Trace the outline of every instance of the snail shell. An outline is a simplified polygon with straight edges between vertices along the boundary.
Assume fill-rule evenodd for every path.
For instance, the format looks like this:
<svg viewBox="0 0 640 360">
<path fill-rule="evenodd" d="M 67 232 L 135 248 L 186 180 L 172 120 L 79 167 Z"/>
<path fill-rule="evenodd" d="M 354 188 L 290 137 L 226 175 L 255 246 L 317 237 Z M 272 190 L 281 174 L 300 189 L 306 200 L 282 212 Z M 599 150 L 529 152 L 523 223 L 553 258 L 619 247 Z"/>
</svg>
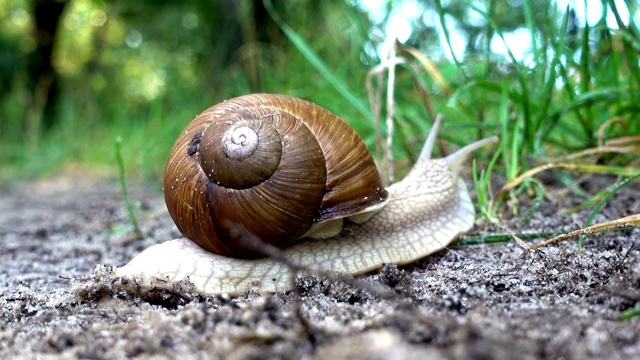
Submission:
<svg viewBox="0 0 640 360">
<path fill-rule="evenodd" d="M 357 133 L 338 117 L 313 103 L 283 95 L 255 94 L 235 98 L 209 108 L 195 118 L 179 136 L 169 156 L 164 178 L 165 200 L 170 214 L 180 231 L 187 237 L 209 252 L 239 258 L 253 258 L 261 256 L 260 252 L 246 247 L 234 240 L 229 224 L 240 225 L 266 243 L 282 248 L 303 237 L 327 237 L 340 233 L 343 218 L 348 217 L 360 221 L 367 218 L 364 214 L 372 214 L 386 204 L 388 198 L 371 155 Z"/>
</svg>

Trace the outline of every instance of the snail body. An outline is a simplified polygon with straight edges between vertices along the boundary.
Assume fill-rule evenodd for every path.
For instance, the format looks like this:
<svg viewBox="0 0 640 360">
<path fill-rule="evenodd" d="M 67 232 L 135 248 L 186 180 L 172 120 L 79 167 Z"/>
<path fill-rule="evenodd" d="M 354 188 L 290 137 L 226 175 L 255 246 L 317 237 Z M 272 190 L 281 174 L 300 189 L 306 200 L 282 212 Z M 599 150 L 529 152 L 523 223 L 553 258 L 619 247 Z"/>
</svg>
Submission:
<svg viewBox="0 0 640 360">
<path fill-rule="evenodd" d="M 288 291 L 293 287 L 295 272 L 286 264 L 271 258 L 255 258 L 260 254 L 242 244 L 220 245 L 216 241 L 226 237 L 233 238 L 233 226 L 240 226 L 261 240 L 278 247 L 289 263 L 355 275 L 381 267 L 383 263 L 407 264 L 442 249 L 472 227 L 475 216 L 474 208 L 465 185 L 456 172 L 459 166 L 473 150 L 495 140 L 491 138 L 471 144 L 444 158 L 429 159 L 440 122 L 436 120 L 417 163 L 403 180 L 383 189 L 372 159 L 361 140 L 346 124 L 324 109 L 302 100 L 280 95 L 252 95 L 233 99 L 209 109 L 195 119 L 177 141 L 165 172 L 165 197 L 170 214 L 185 236 L 150 247 L 115 272 L 115 276 L 136 276 L 144 284 L 151 286 L 166 286 L 166 281 L 188 280 L 202 294 L 226 293 L 233 295 L 249 291 L 266 292 Z M 226 188 L 228 179 L 210 182 L 211 174 L 230 170 L 200 170 L 201 163 L 221 163 L 221 158 L 194 161 L 195 156 L 214 146 L 206 133 L 208 127 L 206 119 L 230 112 L 237 118 L 230 122 L 243 129 L 249 123 L 265 119 L 272 122 L 290 116 L 307 128 L 326 128 L 327 132 L 320 135 L 319 146 L 314 145 L 302 162 L 315 167 L 320 158 L 333 158 L 347 166 L 338 170 L 333 164 L 306 172 L 304 176 L 289 175 L 292 184 L 282 188 L 299 192 L 304 201 L 291 210 L 286 208 L 278 217 L 283 217 L 286 225 L 288 216 L 305 214 L 305 220 L 290 222 L 303 225 L 289 235 L 277 224 L 275 234 L 258 231 L 253 224 L 237 217 L 243 210 L 222 211 L 214 209 L 229 199 L 237 199 L 239 191 Z M 218 139 L 235 137 L 234 145 L 244 142 L 253 135 L 227 133 L 223 130 L 215 132 Z M 253 206 L 272 195 L 259 191 L 259 195 L 238 201 L 242 206 Z M 258 185 L 278 181 L 252 170 L 249 177 L 258 178 Z M 305 178 L 311 173 L 321 178 L 316 184 Z M 270 209 L 258 223 L 271 222 Z M 283 153 L 291 137 L 281 136 Z M 310 189 L 321 190 L 320 195 L 305 195 Z M 313 117 L 318 117 L 319 125 L 307 125 Z M 251 190 L 257 186 L 244 184 L 241 190 Z M 278 144 L 267 144 L 271 155 Z M 222 195 L 211 194 L 222 184 Z M 227 145 L 224 157 L 233 157 Z M 321 239 L 312 239 L 307 236 L 315 232 Z M 273 174 L 287 172 L 276 166 Z M 306 134 L 301 144 L 312 142 Z M 207 244 L 213 233 L 216 243 Z M 345 217 L 356 221 L 346 221 L 342 230 L 342 221 Z M 280 156 L 281 160 L 290 160 L 287 154 Z M 254 214 L 258 211 L 252 207 L 247 213 Z M 275 200 L 275 208 L 285 207 Z M 206 239 L 193 241 L 198 235 Z M 289 125 L 285 128 L 295 128 L 301 125 Z M 285 245 L 277 243 L 283 237 Z"/>
</svg>

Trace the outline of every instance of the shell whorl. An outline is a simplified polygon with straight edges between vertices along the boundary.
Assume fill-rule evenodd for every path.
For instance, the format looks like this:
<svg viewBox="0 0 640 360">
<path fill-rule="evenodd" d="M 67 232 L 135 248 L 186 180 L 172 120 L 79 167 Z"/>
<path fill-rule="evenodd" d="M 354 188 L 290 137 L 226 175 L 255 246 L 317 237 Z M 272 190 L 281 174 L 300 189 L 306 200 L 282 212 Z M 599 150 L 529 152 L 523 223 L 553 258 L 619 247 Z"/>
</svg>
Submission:
<svg viewBox="0 0 640 360">
<path fill-rule="evenodd" d="M 258 257 L 260 254 L 233 241 L 228 224 L 240 225 L 263 241 L 282 248 L 302 237 L 313 223 L 336 217 L 348 216 L 385 200 L 386 194 L 370 154 L 357 134 L 335 115 L 309 102 L 287 96 L 258 94 L 243 96 L 215 105 L 196 117 L 178 139 L 170 155 L 165 172 L 165 198 L 169 212 L 182 233 L 208 251 L 232 257 Z"/>
<path fill-rule="evenodd" d="M 258 185 L 272 176 L 280 164 L 282 155 L 282 140 L 277 128 L 267 120 L 271 117 L 279 117 L 277 113 L 266 115 L 262 118 L 256 118 L 256 113 L 244 109 L 228 114 L 225 118 L 212 123 L 203 135 L 200 145 L 199 158 L 200 164 L 207 177 L 213 182 L 223 187 L 234 189 L 245 189 Z"/>
</svg>

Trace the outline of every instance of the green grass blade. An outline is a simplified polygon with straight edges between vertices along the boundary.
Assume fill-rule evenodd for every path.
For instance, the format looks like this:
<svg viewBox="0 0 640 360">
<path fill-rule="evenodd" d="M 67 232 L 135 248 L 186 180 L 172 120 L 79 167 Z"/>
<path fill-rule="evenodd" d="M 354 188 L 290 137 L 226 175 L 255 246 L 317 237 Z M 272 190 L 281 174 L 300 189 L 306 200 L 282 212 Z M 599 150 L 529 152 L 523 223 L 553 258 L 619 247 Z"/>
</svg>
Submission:
<svg viewBox="0 0 640 360">
<path fill-rule="evenodd" d="M 439 18 L 440 23 L 449 51 L 454 62 L 460 68 L 462 65 L 456 56 L 451 43 L 450 38 L 450 34 L 446 23 L 445 16 L 446 14 L 440 0 L 435 1 L 436 8 Z"/>
<path fill-rule="evenodd" d="M 316 70 L 345 98 L 347 102 L 357 110 L 367 119 L 371 119 L 372 115 L 368 105 L 357 96 L 351 90 L 348 85 L 334 74 L 325 63 L 307 44 L 303 38 L 288 25 L 275 9 L 272 4 L 271 0 L 263 0 L 264 5 L 270 15 L 293 44 Z"/>
<path fill-rule="evenodd" d="M 629 177 L 622 181 L 610 192 L 596 205 L 591 213 L 588 218 L 583 227 L 587 227 L 591 226 L 596 216 L 608 201 L 620 190 L 626 186 L 633 181 L 640 177 L 640 172 L 635 175 L 630 177 Z M 581 235 L 579 238 L 578 245 L 581 249 L 585 236 Z"/>
<path fill-rule="evenodd" d="M 512 234 L 485 234 L 479 235 L 465 236 L 461 237 L 459 241 L 455 243 L 457 247 L 458 246 L 486 244 L 508 242 L 512 240 L 513 236 Z M 523 240 L 547 238 L 561 234 L 563 232 L 538 232 L 534 233 L 527 233 L 513 234 Z"/>
<path fill-rule="evenodd" d="M 539 50 L 537 45 L 536 32 L 535 22 L 532 9 L 531 1 L 529 0 L 524 1 L 523 7 L 524 9 L 524 15 L 526 26 L 529 31 L 532 50 L 535 64 L 539 64 L 540 60 Z"/>
<path fill-rule="evenodd" d="M 635 317 L 640 316 L 640 307 L 636 307 L 627 310 L 621 313 L 620 312 L 619 319 L 622 320 L 629 320 Z"/>
<path fill-rule="evenodd" d="M 135 236 L 135 238 L 139 239 L 143 238 L 143 234 L 139 227 L 137 219 L 131 201 L 129 200 L 125 176 L 125 169 L 124 160 L 122 156 L 121 147 L 122 141 L 122 137 L 118 136 L 115 142 L 115 150 L 116 162 L 118 166 L 119 172 L 119 182 L 121 190 L 122 197 L 126 207 L 129 219 L 133 228 L 133 232 Z"/>
</svg>

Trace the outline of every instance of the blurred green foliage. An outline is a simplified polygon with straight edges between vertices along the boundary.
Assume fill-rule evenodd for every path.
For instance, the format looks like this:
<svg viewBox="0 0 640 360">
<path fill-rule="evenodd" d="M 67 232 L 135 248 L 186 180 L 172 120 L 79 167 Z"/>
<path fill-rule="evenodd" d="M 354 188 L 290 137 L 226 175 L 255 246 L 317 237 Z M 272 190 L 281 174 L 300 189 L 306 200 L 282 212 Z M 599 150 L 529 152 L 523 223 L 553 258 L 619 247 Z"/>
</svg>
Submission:
<svg viewBox="0 0 640 360">
<path fill-rule="evenodd" d="M 66 161 L 113 165 L 109 145 L 117 135 L 124 135 L 124 152 L 137 162 L 145 161 L 154 173 L 160 172 L 167 153 L 178 133 L 197 113 L 226 98 L 253 92 L 280 92 L 321 102 L 336 96 L 269 18 L 260 1 L 175 1 L 141 2 L 76 0 L 66 3 L 57 38 L 43 41 L 55 41 L 52 63 L 60 80 L 60 93 L 53 113 L 46 113 L 37 92 L 27 86 L 28 71 L 27 58 L 41 40 L 35 32 L 32 13 L 37 2 L 0 0 L 0 60 L 3 84 L 0 94 L 0 109 L 3 113 L 1 159 L 4 172 L 31 174 L 54 170 Z M 336 72 L 338 76 L 350 77 L 355 64 L 360 75 L 360 94 L 365 93 L 361 84 L 368 67 L 359 66 L 360 44 L 349 38 L 350 24 L 342 15 L 347 5 L 341 2 L 302 1 L 277 8 L 297 25 L 304 29 L 310 45 L 320 50 L 321 56 L 337 59 Z M 127 165 L 138 165 L 130 160 Z"/>
<path fill-rule="evenodd" d="M 605 2 L 600 20 L 594 24 L 578 22 L 573 12 L 557 6 L 555 1 L 411 1 L 304 0 L 295 2 L 247 0 L 130 2 L 119 0 L 0 0 L 0 178 L 34 176 L 51 172 L 70 162 L 90 165 L 116 177 L 113 140 L 122 135 L 122 150 L 129 173 L 145 174 L 159 183 L 168 151 L 180 131 L 197 113 L 227 98 L 253 92 L 278 92 L 309 99 L 344 117 L 373 145 L 373 124 L 362 107 L 368 103 L 364 82 L 368 72 L 384 58 L 391 32 L 410 27 L 403 44 L 419 49 L 436 64 L 452 92 L 448 93 L 427 73 L 408 67 L 399 68 L 396 87 L 397 157 L 414 157 L 430 124 L 413 76 L 418 74 L 436 109 L 447 117 L 443 138 L 461 145 L 488 134 L 502 134 L 501 159 L 495 168 L 511 178 L 534 163 L 539 156 L 555 155 L 596 146 L 599 126 L 617 115 L 627 120 L 608 129 L 607 138 L 640 133 L 636 100 L 640 78 L 637 51 L 640 47 L 634 16 L 638 6 L 633 2 L 624 3 L 625 19 L 614 2 Z M 30 86 L 32 56 L 46 41 L 54 45 L 51 60 L 58 90 L 52 105 L 46 101 L 52 89 L 45 80 Z M 38 33 L 35 8 L 51 2 L 65 5 L 55 37 L 47 38 Z M 497 44 L 517 34 L 532 47 L 521 54 L 497 52 Z"/>
</svg>

